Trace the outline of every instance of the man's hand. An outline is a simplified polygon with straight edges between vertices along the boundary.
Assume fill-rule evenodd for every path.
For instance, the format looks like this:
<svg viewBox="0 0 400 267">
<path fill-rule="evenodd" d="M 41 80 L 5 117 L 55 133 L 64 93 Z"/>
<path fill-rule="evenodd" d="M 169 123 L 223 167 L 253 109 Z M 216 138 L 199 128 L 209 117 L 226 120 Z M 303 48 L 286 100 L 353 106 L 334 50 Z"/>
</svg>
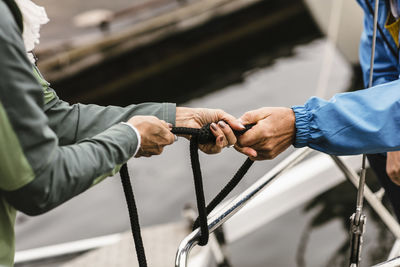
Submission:
<svg viewBox="0 0 400 267">
<path fill-rule="evenodd" d="M 400 186 L 400 151 L 396 151 L 392 152 L 388 152 L 387 155 L 386 171 L 390 179 L 396 184 Z"/>
<path fill-rule="evenodd" d="M 244 125 L 251 124 L 256 124 L 238 139 L 238 143 L 235 147 L 238 151 L 247 155 L 254 160 L 259 160 L 272 159 L 282 152 L 294 142 L 296 132 L 295 125 L 295 115 L 291 108 L 271 107 L 267 107 L 247 112 L 239 119 Z"/>
<path fill-rule="evenodd" d="M 174 135 L 171 133 L 172 125 L 164 121 L 160 120 L 154 116 L 133 116 L 128 122 L 136 128 L 139 132 L 141 137 L 141 141 L 140 148 L 138 152 L 135 157 L 149 157 L 153 155 L 158 155 L 162 153 L 164 146 L 174 143 Z"/>
<path fill-rule="evenodd" d="M 209 126 L 216 139 L 216 143 L 214 144 L 200 145 L 199 148 L 204 152 L 208 154 L 212 154 L 219 153 L 223 148 L 227 146 L 234 145 L 237 140 L 231 128 L 238 130 L 243 130 L 244 126 L 238 122 L 236 118 L 229 114 L 221 110 L 200 108 L 193 108 L 177 107 L 176 112 L 176 127 L 183 127 L 200 128 L 209 123 L 213 123 Z M 190 137 L 184 136 L 188 139 Z"/>
</svg>

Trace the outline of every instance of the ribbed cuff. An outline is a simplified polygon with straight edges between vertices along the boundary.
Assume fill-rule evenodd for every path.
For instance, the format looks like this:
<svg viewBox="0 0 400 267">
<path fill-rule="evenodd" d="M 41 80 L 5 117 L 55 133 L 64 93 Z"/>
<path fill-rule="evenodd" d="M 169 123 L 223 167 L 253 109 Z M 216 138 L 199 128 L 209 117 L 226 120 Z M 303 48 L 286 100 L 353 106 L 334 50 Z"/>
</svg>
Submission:
<svg viewBox="0 0 400 267">
<path fill-rule="evenodd" d="M 294 147 L 298 148 L 307 146 L 310 134 L 310 129 L 309 124 L 310 120 L 310 116 L 305 106 L 293 106 L 292 109 L 293 110 L 295 114 L 295 118 L 296 122 L 295 121 L 296 131 L 296 136 L 294 144 Z"/>
<path fill-rule="evenodd" d="M 121 124 L 125 125 L 132 129 L 136 135 L 137 139 L 137 146 L 135 151 L 133 155 L 133 156 L 137 156 L 136 155 L 138 152 L 140 148 L 141 144 L 141 136 L 139 132 L 136 127 L 135 127 L 129 123 L 125 122 L 121 122 Z"/>
</svg>

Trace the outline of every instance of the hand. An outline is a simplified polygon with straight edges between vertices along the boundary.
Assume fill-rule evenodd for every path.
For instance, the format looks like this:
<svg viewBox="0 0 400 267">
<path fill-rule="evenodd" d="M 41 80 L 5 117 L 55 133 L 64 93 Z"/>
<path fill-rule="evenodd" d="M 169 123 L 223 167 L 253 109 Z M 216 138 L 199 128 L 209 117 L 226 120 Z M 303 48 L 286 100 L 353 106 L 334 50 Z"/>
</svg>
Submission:
<svg viewBox="0 0 400 267">
<path fill-rule="evenodd" d="M 389 177 L 395 184 L 400 185 L 400 151 L 396 151 L 392 152 L 388 152 L 387 155 L 386 171 Z"/>
<path fill-rule="evenodd" d="M 231 128 L 238 130 L 243 130 L 244 126 L 238 122 L 236 118 L 229 114 L 221 110 L 201 108 L 193 108 L 177 107 L 176 112 L 176 127 L 183 127 L 200 128 L 209 123 L 213 123 L 209 126 L 216 139 L 216 143 L 214 144 L 199 145 L 199 148 L 204 152 L 208 154 L 212 154 L 219 153 L 223 148 L 227 146 L 234 145 L 237 140 Z M 189 139 L 186 135 L 185 137 Z"/>
<path fill-rule="evenodd" d="M 271 107 L 267 107 L 247 112 L 239 119 L 244 125 L 251 124 L 256 124 L 238 139 L 238 143 L 235 147 L 238 151 L 247 155 L 253 160 L 259 160 L 272 159 L 282 152 L 293 143 L 296 131 L 295 126 L 295 115 L 291 108 Z"/>
<path fill-rule="evenodd" d="M 171 133 L 172 125 L 164 121 L 160 120 L 154 116 L 133 116 L 128 122 L 136 128 L 140 134 L 141 140 L 140 148 L 138 152 L 134 157 L 149 157 L 153 155 L 158 155 L 162 153 L 164 146 L 174 143 L 174 135 Z"/>
</svg>

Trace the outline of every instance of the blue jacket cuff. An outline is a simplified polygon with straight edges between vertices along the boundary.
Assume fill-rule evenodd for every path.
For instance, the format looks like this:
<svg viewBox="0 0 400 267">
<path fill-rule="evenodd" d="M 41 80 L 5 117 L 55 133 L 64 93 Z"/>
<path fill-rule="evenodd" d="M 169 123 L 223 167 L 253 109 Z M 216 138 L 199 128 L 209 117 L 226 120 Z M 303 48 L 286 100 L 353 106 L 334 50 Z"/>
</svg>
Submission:
<svg viewBox="0 0 400 267">
<path fill-rule="evenodd" d="M 296 136 L 294 144 L 294 147 L 298 148 L 303 147 L 308 145 L 308 142 L 310 134 L 310 129 L 309 124 L 310 120 L 310 116 L 305 106 L 293 106 L 292 109 L 293 110 L 295 114 L 295 118 L 296 122 L 295 121 L 296 131 Z"/>
</svg>

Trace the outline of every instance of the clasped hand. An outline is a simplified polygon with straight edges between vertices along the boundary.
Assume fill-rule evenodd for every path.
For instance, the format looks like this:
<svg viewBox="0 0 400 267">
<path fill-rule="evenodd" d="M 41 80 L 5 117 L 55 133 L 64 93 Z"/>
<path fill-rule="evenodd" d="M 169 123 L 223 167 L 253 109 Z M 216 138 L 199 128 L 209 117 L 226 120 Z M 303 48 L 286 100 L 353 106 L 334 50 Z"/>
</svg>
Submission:
<svg viewBox="0 0 400 267">
<path fill-rule="evenodd" d="M 198 147 L 204 152 L 210 154 L 218 153 L 226 146 L 234 145 L 237 141 L 232 129 L 239 130 L 243 130 L 244 126 L 239 123 L 236 118 L 221 110 L 200 108 L 197 109 L 181 107 L 176 108 L 176 126 L 181 127 L 200 128 L 207 124 L 211 123 L 210 129 L 216 138 L 216 142 L 213 144 L 201 145 Z M 171 133 L 172 125 L 153 116 L 133 116 L 128 122 L 136 128 L 141 136 L 141 145 L 136 157 L 148 157 L 161 154 L 165 146 L 172 144 L 175 138 L 173 134 Z M 190 139 L 190 136 L 184 136 L 185 138 Z"/>
<path fill-rule="evenodd" d="M 231 115 L 221 110 L 200 108 L 196 109 L 192 108 L 178 107 L 176 110 L 176 126 L 181 127 L 200 128 L 207 124 L 211 123 L 210 129 L 216 138 L 215 144 L 200 145 L 199 148 L 204 152 L 210 154 L 219 153 L 224 147 L 234 145 L 236 150 L 248 156 L 253 160 L 258 160 L 273 159 L 293 143 L 295 136 L 295 117 L 292 109 L 280 107 L 266 107 L 246 112 L 238 120 Z M 141 147 L 137 155 L 138 157 L 143 156 L 147 157 L 160 154 L 165 146 L 172 144 L 175 136 L 171 133 L 172 125 L 158 119 L 152 116 L 135 116 L 128 122 L 137 128 L 141 136 Z M 240 137 L 236 137 L 232 129 L 240 131 L 244 129 L 243 125 L 254 124 L 254 126 Z M 185 138 L 190 139 L 190 136 L 184 136 Z"/>
<path fill-rule="evenodd" d="M 251 124 L 255 124 L 251 129 L 238 138 L 238 142 L 235 146 L 236 150 L 248 156 L 253 160 L 261 160 L 272 159 L 289 147 L 294 141 L 296 131 L 295 126 L 295 115 L 291 108 L 275 107 L 266 107 L 255 110 L 248 111 L 238 119 L 243 125 Z"/>
</svg>

